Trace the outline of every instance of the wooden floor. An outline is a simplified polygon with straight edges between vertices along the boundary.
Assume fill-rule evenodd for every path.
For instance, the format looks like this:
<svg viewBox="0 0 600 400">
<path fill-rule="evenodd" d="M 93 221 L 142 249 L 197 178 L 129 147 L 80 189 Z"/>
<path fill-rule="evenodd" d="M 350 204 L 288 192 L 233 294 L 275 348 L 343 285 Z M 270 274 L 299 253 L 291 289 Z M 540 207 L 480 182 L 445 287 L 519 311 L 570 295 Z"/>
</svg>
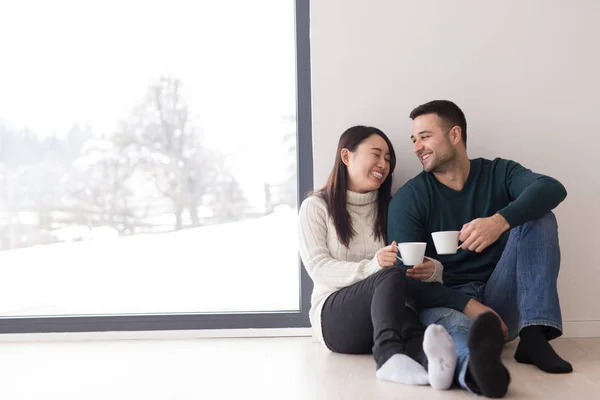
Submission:
<svg viewBox="0 0 600 400">
<path fill-rule="evenodd" d="M 0 343 L 0 394 L 3 399 L 112 399 L 276 399 L 280 400 L 303 399 L 464 399 L 477 397 L 461 390 L 437 391 L 429 387 L 415 387 L 377 381 L 374 375 L 374 362 L 370 356 L 344 356 L 330 353 L 308 338 L 266 338 L 262 339 L 218 339 L 21 343 Z M 538 398 L 551 399 L 600 399 L 600 339 L 560 339 L 552 342 L 558 353 L 573 363 L 576 372 L 566 375 L 548 375 L 530 366 L 517 364 L 512 358 L 515 345 L 509 345 L 503 355 L 513 378 L 507 398 L 524 399 Z"/>
</svg>

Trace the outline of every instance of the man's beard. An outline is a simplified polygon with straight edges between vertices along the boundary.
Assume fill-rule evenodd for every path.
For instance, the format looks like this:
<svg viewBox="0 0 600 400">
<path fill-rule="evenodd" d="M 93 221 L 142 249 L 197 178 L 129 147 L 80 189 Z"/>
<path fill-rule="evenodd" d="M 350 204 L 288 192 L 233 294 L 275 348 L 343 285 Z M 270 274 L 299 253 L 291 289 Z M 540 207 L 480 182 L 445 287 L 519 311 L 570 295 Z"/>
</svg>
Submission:
<svg viewBox="0 0 600 400">
<path fill-rule="evenodd" d="M 427 172 L 442 173 L 447 171 L 454 160 L 456 156 L 456 150 L 452 146 L 449 139 L 449 132 L 447 132 L 445 136 L 446 151 L 440 154 L 438 159 L 434 160 L 435 163 L 433 163 Z"/>
<path fill-rule="evenodd" d="M 455 152 L 448 152 L 439 156 L 439 157 L 430 167 L 427 171 L 437 173 L 442 173 L 447 171 L 455 158 Z"/>
</svg>

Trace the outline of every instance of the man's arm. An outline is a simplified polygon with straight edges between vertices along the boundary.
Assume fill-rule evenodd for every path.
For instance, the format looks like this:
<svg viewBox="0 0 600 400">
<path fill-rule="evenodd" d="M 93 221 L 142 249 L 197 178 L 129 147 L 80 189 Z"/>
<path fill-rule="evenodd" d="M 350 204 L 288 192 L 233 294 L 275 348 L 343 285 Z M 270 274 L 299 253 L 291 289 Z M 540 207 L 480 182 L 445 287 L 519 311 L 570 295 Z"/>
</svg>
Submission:
<svg viewBox="0 0 600 400">
<path fill-rule="evenodd" d="M 425 228 L 426 210 L 422 203 L 426 199 L 418 199 L 412 188 L 404 185 L 393 197 L 388 210 L 388 221 L 387 240 L 390 244 L 393 240 L 398 243 L 405 242 L 424 241 L 427 233 Z M 407 278 L 408 297 L 415 300 L 417 308 L 446 307 L 452 308 L 462 312 L 471 298 L 467 295 L 438 283 L 426 283 L 419 280 Z"/>
<path fill-rule="evenodd" d="M 459 238 L 462 248 L 480 253 L 497 240 L 501 234 L 512 228 L 541 217 L 552 210 L 566 198 L 567 192 L 563 185 L 555 179 L 547 176 L 535 173 L 513 161 L 500 159 L 495 173 L 503 175 L 495 178 L 503 180 L 511 199 L 510 203 L 491 217 L 483 218 L 478 218 L 464 225 L 461 230 Z"/>
<path fill-rule="evenodd" d="M 504 218 L 511 228 L 539 218 L 553 210 L 556 207 L 566 198 L 567 192 L 564 186 L 557 180 L 548 176 L 535 173 L 516 162 L 507 160 L 502 160 L 507 162 L 505 182 L 512 201 L 509 205 L 497 212 Z"/>
</svg>

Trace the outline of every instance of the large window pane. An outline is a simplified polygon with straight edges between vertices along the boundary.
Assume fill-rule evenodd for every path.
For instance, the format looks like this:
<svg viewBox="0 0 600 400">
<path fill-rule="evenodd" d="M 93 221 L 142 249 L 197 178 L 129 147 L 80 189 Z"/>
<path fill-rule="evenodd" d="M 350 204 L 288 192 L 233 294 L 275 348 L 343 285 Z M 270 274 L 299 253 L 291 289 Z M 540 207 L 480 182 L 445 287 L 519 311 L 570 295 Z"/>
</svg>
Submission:
<svg viewBox="0 0 600 400">
<path fill-rule="evenodd" d="M 0 281 L 0 312 L 3 317 L 116 314 L 299 311 L 300 270 L 296 244 L 297 173 L 296 56 L 294 1 L 205 1 L 112 2 L 16 2 L 4 7 L 0 35 L 4 61 L 0 67 Z"/>
</svg>

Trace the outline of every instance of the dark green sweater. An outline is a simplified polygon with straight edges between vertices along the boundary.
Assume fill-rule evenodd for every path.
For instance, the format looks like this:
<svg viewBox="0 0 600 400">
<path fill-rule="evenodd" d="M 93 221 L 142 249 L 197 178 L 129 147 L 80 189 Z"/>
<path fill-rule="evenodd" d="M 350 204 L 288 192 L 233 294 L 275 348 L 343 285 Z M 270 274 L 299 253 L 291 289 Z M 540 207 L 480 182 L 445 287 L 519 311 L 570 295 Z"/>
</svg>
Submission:
<svg viewBox="0 0 600 400">
<path fill-rule="evenodd" d="M 456 191 L 440 183 L 433 174 L 424 171 L 406 183 L 393 197 L 389 208 L 388 221 L 388 243 L 418 241 L 427 242 L 426 256 L 439 260 L 444 266 L 444 285 L 427 283 L 409 279 L 409 291 L 419 307 L 429 307 L 446 306 L 462 311 L 470 298 L 451 287 L 471 282 L 487 282 L 503 252 L 510 231 L 506 232 L 495 242 L 480 254 L 463 249 L 452 255 L 437 255 L 431 235 L 432 231 L 461 230 L 463 225 L 477 218 L 489 217 L 497 213 L 501 214 L 512 228 L 545 215 L 565 199 L 566 191 L 563 185 L 555 179 L 532 172 L 514 161 L 499 159 L 489 160 L 480 158 L 471 160 L 471 171 L 462 191 Z"/>
</svg>

